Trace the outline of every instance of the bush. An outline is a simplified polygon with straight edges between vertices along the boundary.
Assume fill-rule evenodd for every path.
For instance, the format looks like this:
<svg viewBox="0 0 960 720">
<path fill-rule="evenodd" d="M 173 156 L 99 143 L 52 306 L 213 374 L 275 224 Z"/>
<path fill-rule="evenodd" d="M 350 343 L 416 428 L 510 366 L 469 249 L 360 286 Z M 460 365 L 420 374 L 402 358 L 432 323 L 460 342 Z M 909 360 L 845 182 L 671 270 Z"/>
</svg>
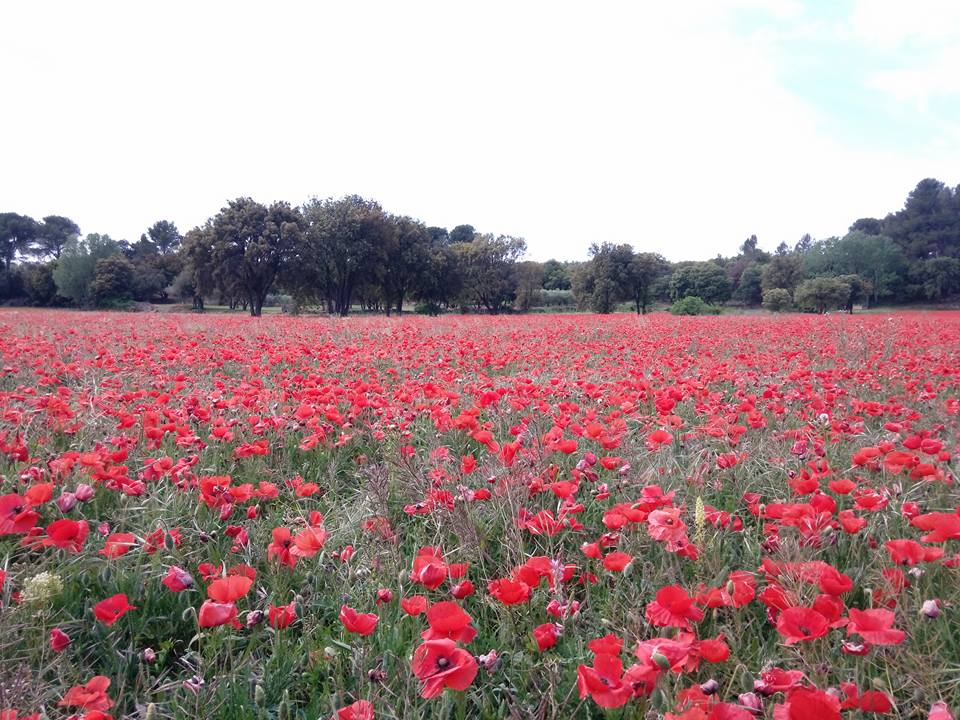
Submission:
<svg viewBox="0 0 960 720">
<path fill-rule="evenodd" d="M 671 314 L 676 315 L 705 315 L 710 314 L 715 315 L 720 314 L 721 310 L 718 306 L 710 305 L 698 296 L 687 296 L 673 303 L 670 309 Z"/>
<path fill-rule="evenodd" d="M 781 312 L 789 310 L 792 306 L 793 302 L 789 290 L 782 288 L 771 288 L 762 293 L 762 307 L 767 310 L 774 312 Z"/>
<path fill-rule="evenodd" d="M 794 296 L 797 306 L 803 310 L 822 314 L 830 310 L 842 309 L 847 306 L 852 290 L 850 284 L 838 277 L 819 277 L 803 281 L 797 286 Z"/>
<path fill-rule="evenodd" d="M 135 284 L 135 275 L 134 268 L 131 262 L 121 255 L 116 255 L 96 261 L 93 280 L 90 285 L 89 291 L 92 298 L 97 305 L 103 307 L 115 307 L 118 303 L 122 304 L 133 299 Z"/>
<path fill-rule="evenodd" d="M 430 301 L 421 301 L 416 304 L 414 309 L 415 313 L 423 315 L 438 316 L 441 312 L 441 308 L 438 303 Z"/>
</svg>

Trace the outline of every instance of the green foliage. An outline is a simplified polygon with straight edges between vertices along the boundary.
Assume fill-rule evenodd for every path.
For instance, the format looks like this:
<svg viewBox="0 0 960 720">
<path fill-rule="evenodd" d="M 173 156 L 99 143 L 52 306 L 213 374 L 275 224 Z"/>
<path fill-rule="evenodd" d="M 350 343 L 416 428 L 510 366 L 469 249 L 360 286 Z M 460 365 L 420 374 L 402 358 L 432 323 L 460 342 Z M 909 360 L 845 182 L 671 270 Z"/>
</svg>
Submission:
<svg viewBox="0 0 960 720">
<path fill-rule="evenodd" d="M 526 252 L 526 244 L 523 239 L 505 235 L 477 234 L 472 241 L 455 245 L 454 251 L 463 275 L 463 288 L 461 292 L 461 305 L 479 310 L 484 309 L 492 313 L 502 312 L 513 302 L 516 292 L 516 285 L 514 273 L 516 261 Z"/>
<path fill-rule="evenodd" d="M 836 277 L 819 277 L 803 281 L 798 285 L 794 293 L 794 300 L 800 309 L 820 313 L 837 309 L 846 309 L 852 290 L 850 284 Z"/>
<path fill-rule="evenodd" d="M 764 309 L 774 312 L 783 312 L 792 308 L 793 302 L 790 291 L 784 288 L 772 288 L 763 292 L 762 299 L 762 305 Z"/>
<path fill-rule="evenodd" d="M 78 225 L 67 217 L 51 215 L 43 218 L 43 221 L 38 230 L 34 245 L 30 250 L 32 254 L 40 258 L 59 258 L 66 243 L 72 239 L 78 238 L 80 234 L 80 229 Z"/>
<path fill-rule="evenodd" d="M 59 295 L 70 300 L 76 305 L 82 307 L 88 305 L 91 299 L 91 284 L 93 283 L 97 261 L 120 253 L 120 245 L 107 235 L 91 233 L 83 240 L 71 239 L 65 245 L 53 272 L 53 276 Z"/>
<path fill-rule="evenodd" d="M 782 288 L 792 291 L 800 283 L 804 276 L 801 256 L 796 254 L 777 253 L 763 269 L 761 277 L 761 290 L 763 291 L 774 288 Z"/>
<path fill-rule="evenodd" d="M 126 258 L 121 255 L 113 255 L 96 262 L 93 279 L 90 285 L 90 296 L 94 303 L 99 306 L 128 302 L 133 299 L 135 283 L 135 272 L 133 264 Z"/>
<path fill-rule="evenodd" d="M 18 254 L 26 252 L 39 233 L 40 225 L 31 217 L 10 212 L 0 213 L 0 260 L 5 270 L 9 271 L 14 260 Z"/>
<path fill-rule="evenodd" d="M 234 296 L 243 298 L 248 304 L 251 316 L 261 316 L 264 301 L 279 277 L 291 265 L 301 234 L 301 214 L 283 202 L 274 203 L 269 208 L 248 198 L 240 198 L 231 202 L 212 220 L 208 237 L 210 241 L 209 257 L 213 267 L 212 274 L 218 285 Z"/>
<path fill-rule="evenodd" d="M 750 262 L 741 273 L 732 297 L 746 305 L 755 306 L 763 301 L 764 294 L 762 288 L 762 282 L 764 266 L 757 262 Z"/>
<path fill-rule="evenodd" d="M 721 310 L 719 307 L 706 303 L 701 297 L 688 295 L 677 301 L 671 306 L 670 311 L 672 315 L 687 315 L 691 316 L 704 315 L 715 315 L 720 314 Z"/>
<path fill-rule="evenodd" d="M 731 298 L 731 283 L 727 271 L 715 261 L 683 263 L 677 266 L 670 279 L 670 291 L 672 299 L 677 300 L 692 296 L 700 298 L 707 303 L 721 303 Z"/>
<path fill-rule="evenodd" d="M 57 296 L 57 289 L 54 277 L 55 262 L 32 265 L 26 269 L 24 289 L 32 305 L 45 306 L 54 304 Z"/>
</svg>

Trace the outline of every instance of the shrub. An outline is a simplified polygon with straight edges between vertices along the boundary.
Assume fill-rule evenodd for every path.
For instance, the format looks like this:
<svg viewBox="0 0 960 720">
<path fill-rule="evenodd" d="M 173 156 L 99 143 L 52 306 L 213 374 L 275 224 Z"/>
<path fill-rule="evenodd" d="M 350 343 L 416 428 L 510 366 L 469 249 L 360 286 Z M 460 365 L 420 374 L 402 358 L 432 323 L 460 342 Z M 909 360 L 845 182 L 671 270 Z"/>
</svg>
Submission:
<svg viewBox="0 0 960 720">
<path fill-rule="evenodd" d="M 793 302 L 789 290 L 782 288 L 772 288 L 763 292 L 762 299 L 762 307 L 767 310 L 774 312 L 781 312 L 789 310 L 792 306 Z"/>
<path fill-rule="evenodd" d="M 698 296 L 689 296 L 689 295 L 673 303 L 670 309 L 671 314 L 676 315 L 705 315 L 710 314 L 715 315 L 720 314 L 721 310 L 718 306 L 710 305 Z"/>
</svg>

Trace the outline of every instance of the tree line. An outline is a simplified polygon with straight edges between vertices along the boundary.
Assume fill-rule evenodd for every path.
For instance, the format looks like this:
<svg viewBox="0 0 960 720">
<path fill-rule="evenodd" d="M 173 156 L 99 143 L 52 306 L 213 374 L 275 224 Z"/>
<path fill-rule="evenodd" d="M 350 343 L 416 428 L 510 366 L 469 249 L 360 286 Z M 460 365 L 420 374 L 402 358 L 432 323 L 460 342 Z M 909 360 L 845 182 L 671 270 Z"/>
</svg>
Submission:
<svg viewBox="0 0 960 720">
<path fill-rule="evenodd" d="M 200 312 L 212 301 L 259 316 L 266 304 L 282 302 L 292 313 L 307 309 L 345 316 L 353 310 L 397 314 L 410 307 L 432 315 L 447 310 L 496 313 L 544 307 L 610 312 L 627 306 L 642 314 L 656 304 L 673 303 L 676 312 L 694 312 L 726 304 L 821 312 L 863 305 L 946 301 L 960 294 L 960 191 L 934 179 L 924 179 L 909 193 L 903 208 L 882 218 L 858 218 L 844 236 L 815 240 L 807 234 L 791 246 L 782 241 L 773 253 L 760 249 L 756 235 L 744 240 L 736 256 L 673 264 L 655 252 L 637 252 L 630 244 L 593 243 L 584 262 L 525 261 L 526 241 L 514 236 L 479 232 L 466 223 L 449 230 L 385 211 L 377 202 L 357 196 L 311 200 L 297 208 L 281 201 L 267 206 L 247 197 L 233 200 L 202 225 L 182 235 L 172 222 L 159 220 L 134 243 L 95 233 L 84 235 L 71 219 L 53 214 L 38 221 L 18 213 L 0 213 L 0 302 L 48 306 L 123 307 L 132 302 L 185 302 Z"/>
</svg>

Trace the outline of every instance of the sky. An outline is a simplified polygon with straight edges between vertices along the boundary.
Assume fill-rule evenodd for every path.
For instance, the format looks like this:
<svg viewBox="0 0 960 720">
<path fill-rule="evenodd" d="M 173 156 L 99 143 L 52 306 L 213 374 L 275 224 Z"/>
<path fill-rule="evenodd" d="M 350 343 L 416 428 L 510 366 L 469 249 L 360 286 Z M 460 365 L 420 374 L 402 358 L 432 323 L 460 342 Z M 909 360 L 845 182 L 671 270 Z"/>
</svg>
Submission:
<svg viewBox="0 0 960 720">
<path fill-rule="evenodd" d="M 173 220 L 183 232 L 205 221 L 234 197 L 292 202 L 356 193 L 379 201 L 386 210 L 450 228 L 467 222 L 480 231 L 524 237 L 530 259 L 585 259 L 591 242 L 627 243 L 675 261 L 731 254 L 753 233 L 767 250 L 810 233 L 815 239 L 843 234 L 854 220 L 898 210 L 917 181 L 933 176 L 955 187 L 960 181 L 960 6 L 958 0 L 688 0 L 684 2 L 525 0 L 423 0 L 131 2 L 31 0 L 0 5 L 0 82 L 6 99 L 0 111 L 0 211 L 70 216 L 86 231 L 134 241 L 157 219 Z"/>
</svg>

